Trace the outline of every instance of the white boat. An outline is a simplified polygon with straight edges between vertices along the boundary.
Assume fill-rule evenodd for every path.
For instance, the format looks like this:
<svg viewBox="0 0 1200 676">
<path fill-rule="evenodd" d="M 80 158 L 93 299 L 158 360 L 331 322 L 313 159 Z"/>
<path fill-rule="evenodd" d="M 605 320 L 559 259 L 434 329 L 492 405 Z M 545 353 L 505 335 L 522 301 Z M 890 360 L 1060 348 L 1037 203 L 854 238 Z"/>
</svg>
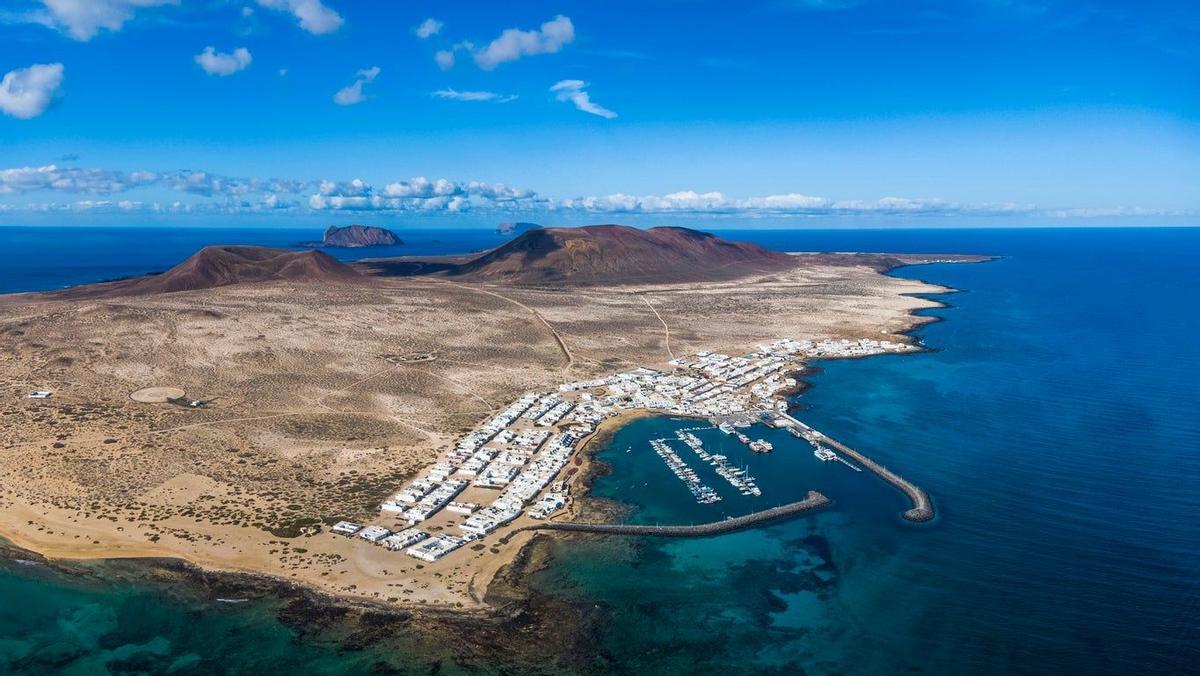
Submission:
<svg viewBox="0 0 1200 676">
<path fill-rule="evenodd" d="M 750 442 L 748 445 L 751 451 L 758 453 L 770 453 L 773 449 L 773 445 L 766 441 L 761 439 Z"/>
</svg>

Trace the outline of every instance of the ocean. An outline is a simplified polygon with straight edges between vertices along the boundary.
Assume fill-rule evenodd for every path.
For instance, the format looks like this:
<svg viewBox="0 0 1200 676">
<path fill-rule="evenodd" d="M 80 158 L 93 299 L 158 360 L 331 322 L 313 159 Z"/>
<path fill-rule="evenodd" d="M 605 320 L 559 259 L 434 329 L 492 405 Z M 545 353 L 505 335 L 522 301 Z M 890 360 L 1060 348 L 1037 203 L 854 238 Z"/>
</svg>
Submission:
<svg viewBox="0 0 1200 676">
<path fill-rule="evenodd" d="M 738 496 L 716 475 L 704 477 L 726 500 L 699 506 L 647 445 L 649 440 L 698 423 L 666 418 L 639 419 L 621 430 L 599 454 L 612 471 L 596 481 L 593 494 L 621 501 L 634 523 L 693 523 L 793 500 L 815 487 L 835 502 L 821 513 L 753 530 L 700 540 L 576 539 L 555 543 L 553 563 L 532 580 L 537 589 L 604 614 L 601 633 L 580 658 L 598 671 L 622 673 L 867 673 L 1186 673 L 1200 663 L 1200 364 L 1193 347 L 1199 327 L 1200 229 L 965 229 L 961 230 L 751 230 L 718 233 L 788 250 L 978 253 L 1001 257 L 986 264 L 912 266 L 891 272 L 961 289 L 939 298 L 950 306 L 929 312 L 941 319 L 916 331 L 927 353 L 822 363 L 811 388 L 795 398 L 798 418 L 877 459 L 928 490 L 939 512 L 934 522 L 917 526 L 900 520 L 904 497 L 867 473 L 816 460 L 807 444 L 759 425 L 752 430 L 777 446 L 770 456 L 751 456 L 715 429 L 695 433 L 760 479 L 761 498 Z M 144 584 L 68 578 L 36 566 L 0 563 L 0 672 L 150 673 L 279 672 L 359 673 L 370 668 L 429 669 L 411 654 L 351 650 L 280 624 L 270 603 L 214 604 L 201 595 Z M 58 230 L 47 247 L 43 229 L 0 229 L 0 290 L 31 290 L 161 270 L 205 243 L 291 243 L 315 238 L 312 232 L 272 230 Z M 425 253 L 451 253 L 491 246 L 499 235 L 423 232 Z"/>
</svg>

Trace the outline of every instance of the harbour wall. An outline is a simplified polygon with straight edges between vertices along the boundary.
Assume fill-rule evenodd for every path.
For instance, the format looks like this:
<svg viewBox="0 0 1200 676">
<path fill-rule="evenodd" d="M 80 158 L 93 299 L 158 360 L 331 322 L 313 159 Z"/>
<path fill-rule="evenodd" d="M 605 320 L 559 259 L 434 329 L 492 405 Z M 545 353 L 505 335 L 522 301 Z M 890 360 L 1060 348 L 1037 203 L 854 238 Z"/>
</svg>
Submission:
<svg viewBox="0 0 1200 676">
<path fill-rule="evenodd" d="M 905 494 L 914 506 L 902 514 L 904 519 L 914 522 L 923 522 L 931 520 L 934 516 L 932 501 L 924 490 L 863 454 L 831 438 L 790 416 L 784 416 L 795 424 L 812 433 L 822 442 L 851 458 L 870 471 Z"/>
<path fill-rule="evenodd" d="M 809 491 L 805 499 L 795 502 L 737 517 L 729 518 L 721 521 L 695 525 L 675 525 L 597 524 L 566 522 L 551 522 L 529 525 L 518 530 L 550 530 L 606 534 L 672 537 L 700 537 L 716 535 L 744 529 L 767 522 L 790 517 L 809 512 L 823 507 L 830 503 L 829 499 L 817 491 Z"/>
</svg>

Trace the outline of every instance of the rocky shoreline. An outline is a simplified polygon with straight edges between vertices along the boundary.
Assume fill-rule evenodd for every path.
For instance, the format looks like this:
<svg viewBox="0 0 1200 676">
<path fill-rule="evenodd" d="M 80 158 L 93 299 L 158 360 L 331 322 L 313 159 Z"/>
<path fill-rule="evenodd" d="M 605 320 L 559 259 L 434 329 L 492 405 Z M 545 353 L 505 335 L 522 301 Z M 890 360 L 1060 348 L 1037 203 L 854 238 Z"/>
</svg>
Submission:
<svg viewBox="0 0 1200 676">
<path fill-rule="evenodd" d="M 318 641 L 338 651 L 373 650 L 402 659 L 405 664 L 425 664 L 435 671 L 451 663 L 467 670 L 507 668 L 527 673 L 580 670 L 571 661 L 602 627 L 603 612 L 592 606 L 576 606 L 540 593 L 527 584 L 530 575 L 549 565 L 550 537 L 537 536 L 524 546 L 512 562 L 503 567 L 487 590 L 487 610 L 392 605 L 322 593 L 310 587 L 265 575 L 204 570 L 180 559 L 116 559 L 91 562 L 50 559 L 0 539 L 0 560 L 69 581 L 100 586 L 131 585 L 148 587 L 202 608 L 209 604 L 227 603 L 268 604 L 275 618 L 303 638 Z M 381 674 L 392 670 L 386 660 L 379 663 Z"/>
</svg>

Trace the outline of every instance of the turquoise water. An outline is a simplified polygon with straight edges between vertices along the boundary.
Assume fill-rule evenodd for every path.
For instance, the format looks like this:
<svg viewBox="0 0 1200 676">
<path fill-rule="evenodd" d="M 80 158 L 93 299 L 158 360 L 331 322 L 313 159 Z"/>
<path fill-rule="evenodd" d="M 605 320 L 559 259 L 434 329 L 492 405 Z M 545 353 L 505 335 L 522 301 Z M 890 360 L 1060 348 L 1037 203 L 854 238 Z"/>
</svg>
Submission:
<svg viewBox="0 0 1200 676">
<path fill-rule="evenodd" d="M 1198 300 L 1200 229 L 1155 230 L 748 231 L 736 235 L 782 249 L 973 252 L 1005 256 L 992 264 L 915 266 L 893 273 L 962 288 L 918 335 L 933 351 L 918 355 L 826 363 L 797 403 L 808 407 L 798 416 L 913 479 L 933 494 L 940 517 L 920 527 L 899 520 L 905 500 L 869 475 L 815 460 L 807 446 L 759 426 L 754 431 L 777 442 L 771 457 L 752 457 L 715 431 L 699 432 L 707 445 L 725 444 L 758 477 L 764 496 L 744 499 L 713 475 L 708 479 L 727 499 L 712 506 L 698 506 L 645 442 L 696 422 L 644 419 L 620 431 L 602 455 L 614 469 L 594 490 L 631 504 L 630 520 L 668 523 L 704 521 L 794 499 L 816 487 L 836 502 L 820 514 L 741 533 L 700 540 L 575 540 L 556 546 L 556 563 L 535 578 L 539 588 L 602 610 L 610 618 L 588 658 L 597 670 L 627 673 L 688 673 L 717 668 L 760 673 L 1183 673 L 1200 663 L 1200 364 L 1193 347 L 1200 332 Z M 402 650 L 341 651 L 336 644 L 300 636 L 276 621 L 271 603 L 226 606 L 155 586 L 73 581 L 33 567 L 0 565 L 0 672 L 150 673 L 279 672 L 361 673 L 381 663 L 418 668 Z M 57 259 L 76 260 L 66 244 L 62 253 L 39 251 L 20 279 L 0 266 L 3 288 L 45 288 L 114 274 L 58 269 Z M 206 241 L 205 231 L 174 231 L 181 250 Z M 244 242 L 272 243 L 279 231 L 241 231 Z M 133 264 L 161 270 L 151 254 L 136 253 Z M 445 235 L 437 246 L 471 248 Z"/>
<path fill-rule="evenodd" d="M 402 656 L 370 651 L 341 651 L 336 643 L 303 636 L 278 622 L 274 603 L 224 604 L 208 600 L 190 590 L 163 584 L 109 582 L 72 578 L 41 567 L 7 564 L 0 572 L 0 673 L 41 674 L 187 674 L 366 673 L 386 667 L 394 669 L 404 666 Z"/>
</svg>

